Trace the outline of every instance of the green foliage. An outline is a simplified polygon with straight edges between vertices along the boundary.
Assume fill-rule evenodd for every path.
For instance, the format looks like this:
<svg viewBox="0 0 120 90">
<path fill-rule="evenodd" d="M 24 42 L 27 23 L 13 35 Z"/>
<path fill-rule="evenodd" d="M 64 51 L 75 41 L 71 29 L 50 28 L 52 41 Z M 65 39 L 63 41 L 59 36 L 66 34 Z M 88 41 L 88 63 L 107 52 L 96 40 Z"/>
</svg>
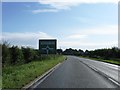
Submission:
<svg viewBox="0 0 120 90">
<path fill-rule="evenodd" d="M 26 63 L 31 62 L 33 58 L 33 55 L 31 54 L 35 53 L 31 50 L 33 49 L 27 48 L 22 47 L 22 51 L 24 56 L 25 62 Z"/>
<path fill-rule="evenodd" d="M 94 60 L 97 60 L 105 62 L 114 64 L 119 65 L 120 65 L 120 49 L 116 47 L 112 47 L 114 48 L 109 49 L 111 48 L 105 49 L 107 48 L 103 49 L 99 49 L 93 50 L 90 51 L 86 50 L 83 56 L 84 57 L 90 58 Z"/>
<path fill-rule="evenodd" d="M 111 48 L 107 49 L 98 49 L 89 51 L 87 50 L 85 51 L 84 56 L 88 56 L 94 58 L 100 58 L 106 60 L 112 59 L 115 58 L 120 58 L 120 49 L 116 47 L 112 47 L 114 48 L 109 49 Z"/>
<path fill-rule="evenodd" d="M 119 65 L 120 67 L 120 58 L 116 59 L 118 58 L 115 58 L 107 60 L 100 58 L 93 57 L 83 56 L 79 56 L 83 58 L 88 58 L 88 59 L 100 61 L 109 63 Z"/>
<path fill-rule="evenodd" d="M 5 41 L 2 45 L 2 63 L 5 64 L 10 64 L 10 58 L 11 54 L 10 56 L 9 44 L 6 42 Z"/>
<path fill-rule="evenodd" d="M 83 54 L 84 53 L 83 50 L 80 49 L 78 50 L 70 48 L 68 49 L 66 49 L 63 53 L 63 54 L 68 55 L 77 55 L 78 56 Z"/>
<path fill-rule="evenodd" d="M 103 49 L 89 50 L 91 51 L 86 50 L 84 53 L 84 51 L 80 49 L 78 50 L 70 48 L 65 50 L 64 52 L 63 50 L 63 54 L 68 55 L 73 55 L 86 57 L 93 58 L 94 60 L 94 58 L 98 60 L 107 62 L 112 63 L 119 65 L 120 65 L 120 49 L 116 47 L 112 47 L 114 48 L 110 48 L 106 49 L 108 48 Z"/>
<path fill-rule="evenodd" d="M 63 52 L 63 50 L 61 49 L 57 49 L 57 54 L 61 55 Z"/>
<path fill-rule="evenodd" d="M 40 56 L 39 50 L 36 50 L 28 47 L 26 48 L 23 47 L 19 48 L 18 46 L 11 46 L 10 48 L 10 44 L 9 44 L 6 42 L 2 43 L 4 44 L 0 44 L 2 48 L 2 64 L 3 66 L 8 65 L 12 65 L 21 64 L 28 63 L 34 60 L 41 59 L 41 54 Z"/>
<path fill-rule="evenodd" d="M 40 55 L 39 50 L 36 50 L 28 47 L 26 48 L 22 47 L 21 50 L 22 50 L 25 61 L 25 63 L 28 63 L 32 61 L 33 60 L 35 60 L 40 59 Z"/>
<path fill-rule="evenodd" d="M 23 54 L 21 50 L 21 48 L 20 50 L 17 46 L 13 46 L 10 48 L 11 60 L 11 64 L 23 64 L 24 62 Z"/>
<path fill-rule="evenodd" d="M 2 69 L 2 73 L 3 79 L 2 77 L 3 83 L 2 81 L 3 87 L 4 88 L 20 88 L 27 84 L 28 83 L 32 80 L 34 80 L 34 79 L 48 70 L 58 63 L 64 60 L 64 57 L 59 55 L 40 55 L 40 54 L 39 50 L 34 49 L 27 47 L 28 48 L 23 47 L 19 48 L 18 46 L 11 46 L 6 42 L 2 43 L 4 44 L 0 44 L 0 45 L 2 48 L 2 63 L 3 67 Z M 1 87 L 1 83 L 0 85 Z"/>
<path fill-rule="evenodd" d="M 3 81 L 3 87 L 4 89 L 15 88 L 21 88 L 25 85 L 29 83 L 37 77 L 41 75 L 54 66 L 60 62 L 61 62 L 66 58 L 63 56 L 58 55 L 56 56 L 49 56 L 49 59 L 43 60 L 32 61 L 32 62 L 25 64 L 21 65 L 7 66 L 3 68 L 3 79 L 2 77 Z"/>
</svg>

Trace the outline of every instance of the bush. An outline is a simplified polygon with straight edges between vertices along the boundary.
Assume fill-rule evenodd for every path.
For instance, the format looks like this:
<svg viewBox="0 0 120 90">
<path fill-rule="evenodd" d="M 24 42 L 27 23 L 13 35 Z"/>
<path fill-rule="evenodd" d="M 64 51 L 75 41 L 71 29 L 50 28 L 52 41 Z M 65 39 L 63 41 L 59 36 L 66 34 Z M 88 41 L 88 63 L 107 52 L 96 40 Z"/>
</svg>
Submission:
<svg viewBox="0 0 120 90">
<path fill-rule="evenodd" d="M 23 64 L 24 63 L 24 59 L 23 54 L 21 50 L 21 49 L 16 46 L 12 46 L 10 49 L 11 59 L 11 64 Z"/>
<path fill-rule="evenodd" d="M 38 51 L 28 47 L 26 48 L 22 47 L 22 50 L 25 61 L 25 63 L 27 63 L 31 62 L 31 61 L 39 58 L 39 54 Z"/>
<path fill-rule="evenodd" d="M 9 44 L 6 42 L 5 41 L 2 45 L 2 61 L 3 65 L 6 64 L 10 64 L 10 59 L 11 55 L 10 57 Z"/>
<path fill-rule="evenodd" d="M 2 65 L 4 66 L 5 65 L 9 65 L 22 64 L 30 62 L 34 60 L 36 60 L 40 59 L 40 55 L 39 50 L 37 50 L 27 47 L 28 48 L 21 47 L 23 48 L 18 48 L 18 46 L 14 46 L 10 47 L 10 46 L 11 45 L 6 42 L 2 43 L 4 44 L 0 44 L 2 48 Z"/>
</svg>

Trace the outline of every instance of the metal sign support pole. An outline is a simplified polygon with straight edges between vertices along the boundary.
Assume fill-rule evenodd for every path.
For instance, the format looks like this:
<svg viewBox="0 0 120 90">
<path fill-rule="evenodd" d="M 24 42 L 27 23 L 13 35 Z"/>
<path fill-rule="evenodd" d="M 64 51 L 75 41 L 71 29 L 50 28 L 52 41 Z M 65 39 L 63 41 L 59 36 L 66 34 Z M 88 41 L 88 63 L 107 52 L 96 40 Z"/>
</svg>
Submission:
<svg viewBox="0 0 120 90">
<path fill-rule="evenodd" d="M 47 57 L 49 53 L 49 52 L 48 48 L 46 51 L 47 53 Z"/>
</svg>

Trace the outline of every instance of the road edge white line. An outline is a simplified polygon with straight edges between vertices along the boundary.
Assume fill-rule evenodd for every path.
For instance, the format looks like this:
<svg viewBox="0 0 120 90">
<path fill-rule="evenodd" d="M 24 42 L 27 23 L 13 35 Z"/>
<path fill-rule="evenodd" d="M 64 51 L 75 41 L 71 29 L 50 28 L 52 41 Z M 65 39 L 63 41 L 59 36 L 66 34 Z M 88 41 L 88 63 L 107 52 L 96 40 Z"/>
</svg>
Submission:
<svg viewBox="0 0 120 90">
<path fill-rule="evenodd" d="M 93 70 L 98 73 L 105 77 L 115 84 L 120 87 L 120 83 L 115 80 L 106 74 L 102 72 L 94 67 L 85 63 L 81 61 L 79 61 L 86 65 Z"/>
<path fill-rule="evenodd" d="M 108 79 L 119 86 L 120 86 L 120 84 L 113 79 L 112 78 L 108 78 Z"/>
<path fill-rule="evenodd" d="M 23 87 L 22 87 L 22 90 L 25 90 L 30 88 L 33 88 L 32 86 L 36 85 L 38 82 L 42 82 L 43 80 L 45 80 L 44 78 L 47 78 L 49 76 L 49 74 L 51 74 L 54 70 L 57 69 L 59 65 L 61 65 L 62 63 L 59 63 L 52 68 L 46 72 L 45 73 L 37 78 L 31 82 Z M 42 80 L 42 81 L 41 80 Z"/>
<path fill-rule="evenodd" d="M 40 84 L 49 76 L 50 76 L 55 69 L 53 70 L 47 75 L 42 79 L 36 83 L 36 84 L 31 87 L 31 88 L 35 88 Z"/>
</svg>

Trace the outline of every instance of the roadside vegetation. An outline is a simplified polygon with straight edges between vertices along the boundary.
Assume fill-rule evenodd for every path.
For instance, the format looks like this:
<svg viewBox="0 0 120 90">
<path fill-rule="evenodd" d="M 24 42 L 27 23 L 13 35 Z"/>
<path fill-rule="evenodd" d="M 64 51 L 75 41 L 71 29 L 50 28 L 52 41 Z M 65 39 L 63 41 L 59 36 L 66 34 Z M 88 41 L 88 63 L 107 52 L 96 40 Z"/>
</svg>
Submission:
<svg viewBox="0 0 120 90">
<path fill-rule="evenodd" d="M 120 49 L 116 47 L 112 47 L 114 48 L 110 48 L 106 49 L 107 48 L 103 49 L 98 49 L 90 51 L 86 50 L 84 55 L 82 56 L 88 58 L 95 60 L 97 60 L 109 63 L 113 64 L 120 65 Z"/>
<path fill-rule="evenodd" d="M 100 58 L 95 58 L 94 56 L 94 58 L 86 56 L 79 56 L 82 58 L 87 58 L 88 59 L 100 61 L 112 64 L 119 65 L 120 67 L 120 59 L 112 58 L 114 59 L 107 59 L 107 60 Z"/>
<path fill-rule="evenodd" d="M 89 51 L 89 50 L 84 51 L 80 49 L 78 50 L 70 48 L 65 50 L 66 51 L 61 52 L 65 55 L 73 55 L 82 57 L 91 59 L 96 60 L 102 61 L 105 62 L 114 64 L 119 65 L 120 65 L 120 49 L 117 47 L 112 47 L 114 48 L 110 48 L 98 49 Z"/>
<path fill-rule="evenodd" d="M 3 68 L 3 88 L 21 88 L 25 85 L 29 83 L 36 78 L 44 73 L 48 70 L 50 69 L 57 64 L 63 61 L 64 60 L 64 56 L 57 56 L 53 57 L 49 57 L 49 59 L 47 58 L 43 60 L 33 61 L 29 63 L 21 65 L 8 66 Z"/>
<path fill-rule="evenodd" d="M 114 64 L 120 65 L 120 49 L 116 47 L 106 49 L 99 49 L 88 51 L 89 50 L 84 51 L 80 49 L 79 50 L 70 48 L 63 51 L 62 49 L 57 49 L 57 55 L 41 55 L 38 49 L 34 49 L 29 47 L 25 47 L 11 46 L 10 45 L 8 42 L 4 42 L 3 44 L 0 44 L 0 46 L 2 46 L 2 81 L 2 88 L 7 88 L 5 89 L 14 88 L 21 88 L 25 85 L 29 83 L 36 78 L 41 75 L 54 66 L 59 63 L 65 60 L 65 56 L 62 55 L 73 55 L 82 57 L 87 58 L 94 59 L 92 60 L 97 60 Z"/>
<path fill-rule="evenodd" d="M 41 55 L 39 51 L 39 50 L 34 49 L 27 47 L 26 48 L 24 47 L 18 48 L 20 47 L 15 46 L 11 46 L 6 42 L 2 44 L 2 88 L 6 89 L 13 88 L 21 88 L 32 81 L 33 80 L 44 73 L 48 70 L 55 66 L 57 64 L 63 61 L 64 61 L 65 57 L 66 56 L 60 55 Z"/>
</svg>

